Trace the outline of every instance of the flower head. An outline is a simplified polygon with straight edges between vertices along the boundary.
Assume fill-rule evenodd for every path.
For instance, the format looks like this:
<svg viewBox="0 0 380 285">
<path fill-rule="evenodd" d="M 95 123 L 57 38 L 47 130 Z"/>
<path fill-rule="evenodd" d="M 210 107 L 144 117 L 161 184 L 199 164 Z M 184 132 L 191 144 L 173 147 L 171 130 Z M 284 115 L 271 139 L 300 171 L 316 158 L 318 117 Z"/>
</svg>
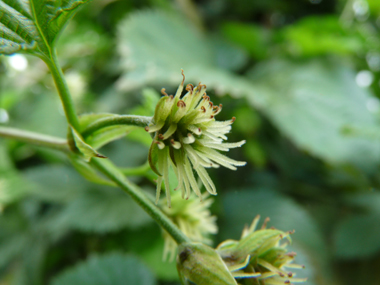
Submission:
<svg viewBox="0 0 380 285">
<path fill-rule="evenodd" d="M 213 199 L 209 197 L 208 193 L 204 193 L 202 196 L 204 200 L 201 203 L 193 194 L 186 203 L 180 196 L 178 192 L 173 195 L 173 207 L 167 207 L 164 200 L 160 200 L 159 206 L 163 211 L 179 228 L 185 235 L 195 242 L 201 242 L 210 245 L 212 242 L 209 236 L 218 232 L 218 228 L 216 224 L 216 216 L 212 216 L 209 208 L 213 202 Z M 177 244 L 171 236 L 164 230 L 164 237 L 165 243 L 163 257 L 164 260 L 168 259 L 171 261 L 174 259 L 177 247 Z"/>
<path fill-rule="evenodd" d="M 176 189 L 182 189 L 182 197 L 189 198 L 191 189 L 201 198 L 201 194 L 193 169 L 210 195 L 216 195 L 216 187 L 205 169 L 206 168 L 223 166 L 236 171 L 236 166 L 243 166 L 247 162 L 236 161 L 216 151 L 227 151 L 231 148 L 241 147 L 246 141 L 231 143 L 222 143 L 227 139 L 226 135 L 230 130 L 235 118 L 227 121 L 216 121 L 215 116 L 221 112 L 222 106 L 214 106 L 206 92 L 206 86 L 200 83 L 195 87 L 189 83 L 186 87 L 187 93 L 181 98 L 185 77 L 182 70 L 183 79 L 177 90 L 175 96 L 166 94 L 164 89 L 162 90 L 163 96 L 159 101 L 151 124 L 145 130 L 153 135 L 153 141 L 149 153 L 149 162 L 152 170 L 158 173 L 156 202 L 157 204 L 160 194 L 162 181 L 165 185 L 168 206 L 170 207 L 169 167 L 172 166 L 178 179 L 178 185 Z"/>
<path fill-rule="evenodd" d="M 290 236 L 293 232 L 285 232 L 272 228 L 266 230 L 266 224 L 269 220 L 269 218 L 266 219 L 261 229 L 256 230 L 257 225 L 260 217 L 258 215 L 253 221 L 250 227 L 244 228 L 240 241 L 231 240 L 227 240 L 222 243 L 215 249 L 222 258 L 230 270 L 235 278 L 248 278 L 251 273 L 252 283 L 245 284 L 259 284 L 254 280 L 263 281 L 263 284 L 270 285 L 289 284 L 305 282 L 306 278 L 295 278 L 296 274 L 287 270 L 287 268 L 292 268 L 299 269 L 305 267 L 300 265 L 292 263 L 296 254 L 293 252 L 287 252 L 286 248 L 287 244 L 281 241 L 286 238 L 290 242 Z"/>
</svg>

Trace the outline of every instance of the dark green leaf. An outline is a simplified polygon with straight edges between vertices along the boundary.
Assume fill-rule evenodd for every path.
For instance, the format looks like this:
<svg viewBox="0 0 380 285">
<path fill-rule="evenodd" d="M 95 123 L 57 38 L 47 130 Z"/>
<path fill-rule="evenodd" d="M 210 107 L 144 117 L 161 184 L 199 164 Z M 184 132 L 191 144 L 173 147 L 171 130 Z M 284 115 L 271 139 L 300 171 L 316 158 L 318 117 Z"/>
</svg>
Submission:
<svg viewBox="0 0 380 285">
<path fill-rule="evenodd" d="M 26 179 L 33 187 L 33 193 L 38 197 L 45 201 L 63 203 L 71 201 L 83 193 L 88 185 L 85 180 L 70 167 L 50 165 L 52 166 L 40 166 L 31 168 L 24 172 L 23 175 Z"/>
<path fill-rule="evenodd" d="M 342 258 L 349 259 L 362 258 L 366 258 L 374 255 L 380 251 L 380 229 L 379 225 L 380 217 L 380 212 L 373 212 L 368 214 L 352 216 L 342 221 L 338 226 L 334 235 L 335 249 L 336 256 Z"/>
<path fill-rule="evenodd" d="M 102 255 L 94 255 L 87 259 L 86 261 L 79 264 L 59 275 L 53 280 L 52 285 L 70 285 L 74 284 L 89 285 L 115 285 L 136 284 L 152 285 L 156 284 L 155 278 L 149 270 L 136 257 L 122 254 L 120 253 L 110 253 Z"/>
<path fill-rule="evenodd" d="M 125 19 L 119 26 L 118 41 L 118 48 L 124 63 L 124 75 L 119 81 L 118 87 L 124 90 L 133 90 L 142 87 L 147 84 L 155 84 L 161 87 L 169 85 L 178 86 L 182 79 L 181 74 L 181 68 L 183 69 L 186 77 L 185 83 L 195 83 L 202 82 L 219 94 L 224 94 L 228 93 L 235 96 L 240 96 L 250 93 L 256 94 L 253 86 L 246 80 L 218 67 L 217 60 L 217 55 L 212 48 L 212 44 L 196 29 L 183 19 L 161 11 L 140 11 Z"/>
<path fill-rule="evenodd" d="M 56 223 L 62 226 L 68 226 L 82 231 L 97 232 L 102 233 L 115 231 L 125 227 L 134 228 L 138 228 L 147 223 L 152 222 L 150 218 L 131 198 L 121 191 L 115 188 L 108 188 L 102 187 L 102 189 L 92 189 L 83 194 L 77 199 L 70 202 L 62 212 Z"/>
<path fill-rule="evenodd" d="M 367 107 L 367 101 L 376 100 L 367 89 L 360 88 L 355 82 L 355 74 L 350 68 L 338 61 L 321 59 L 316 59 L 310 61 L 294 62 L 282 60 L 274 60 L 257 65 L 251 73 L 252 82 L 256 89 L 257 94 L 251 93 L 248 98 L 251 104 L 261 109 L 264 114 L 270 118 L 280 131 L 293 141 L 300 148 L 331 163 L 337 164 L 350 163 L 368 170 L 378 163 L 379 155 L 377 141 L 364 138 L 348 136 L 343 133 L 343 127 L 352 125 L 359 128 L 366 127 L 373 127 L 377 126 L 376 112 L 370 111 Z"/>
<path fill-rule="evenodd" d="M 11 54 L 20 51 L 31 53 L 43 57 L 50 57 L 52 46 L 57 37 L 62 30 L 69 19 L 73 17 L 78 8 L 91 0 L 64 0 L 60 1 L 48 0 L 4 0 L 0 2 L 0 53 Z"/>
</svg>

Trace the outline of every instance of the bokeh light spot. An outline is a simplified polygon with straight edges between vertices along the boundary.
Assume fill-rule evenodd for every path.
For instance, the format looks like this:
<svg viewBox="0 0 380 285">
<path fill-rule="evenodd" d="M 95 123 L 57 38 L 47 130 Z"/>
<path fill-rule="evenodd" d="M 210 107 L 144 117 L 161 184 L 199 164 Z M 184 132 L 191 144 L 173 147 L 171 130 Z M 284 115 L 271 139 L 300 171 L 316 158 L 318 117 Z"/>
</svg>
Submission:
<svg viewBox="0 0 380 285">
<path fill-rule="evenodd" d="M 14 69 L 20 71 L 22 71 L 26 69 L 28 65 L 28 62 L 25 56 L 19 54 L 15 54 L 15 55 L 10 56 L 8 61 L 10 66 Z"/>
</svg>

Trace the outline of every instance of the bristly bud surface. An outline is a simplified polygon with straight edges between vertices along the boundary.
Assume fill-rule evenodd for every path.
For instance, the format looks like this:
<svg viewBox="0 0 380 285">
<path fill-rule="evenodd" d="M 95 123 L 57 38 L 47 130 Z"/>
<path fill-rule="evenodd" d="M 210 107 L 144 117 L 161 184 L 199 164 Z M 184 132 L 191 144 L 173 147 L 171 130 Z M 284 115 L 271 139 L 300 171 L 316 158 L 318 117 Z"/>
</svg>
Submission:
<svg viewBox="0 0 380 285">
<path fill-rule="evenodd" d="M 169 167 L 173 168 L 178 180 L 178 185 L 175 189 L 181 189 L 183 198 L 189 199 L 192 188 L 197 196 L 201 198 L 201 192 L 196 179 L 195 172 L 208 192 L 216 196 L 216 187 L 207 172 L 206 168 L 223 166 L 232 170 L 236 170 L 236 166 L 244 166 L 247 162 L 237 161 L 222 154 L 218 151 L 226 152 L 230 149 L 242 146 L 246 142 L 225 143 L 226 135 L 230 130 L 235 118 L 225 121 L 216 121 L 215 116 L 221 112 L 222 106 L 217 106 L 212 103 L 206 93 L 206 86 L 200 83 L 195 88 L 192 84 L 187 85 L 185 95 L 181 96 L 184 86 L 185 77 L 182 70 L 183 79 L 175 95 L 168 95 L 163 88 L 162 92 L 163 96 L 157 104 L 154 116 L 151 124 L 144 129 L 152 134 L 153 138 L 149 153 L 149 162 L 152 169 L 159 176 L 157 180 L 157 187 L 156 204 L 160 195 L 162 182 L 164 182 L 168 206 L 171 205 L 169 182 Z"/>
</svg>

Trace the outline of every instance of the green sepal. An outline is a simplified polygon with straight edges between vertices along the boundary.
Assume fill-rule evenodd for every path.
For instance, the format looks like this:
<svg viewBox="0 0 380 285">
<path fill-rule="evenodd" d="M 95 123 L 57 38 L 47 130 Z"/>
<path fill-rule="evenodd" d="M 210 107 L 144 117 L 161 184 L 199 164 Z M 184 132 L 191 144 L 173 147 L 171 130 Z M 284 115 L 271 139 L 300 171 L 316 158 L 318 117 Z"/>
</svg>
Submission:
<svg viewBox="0 0 380 285">
<path fill-rule="evenodd" d="M 263 229 L 261 230 L 257 230 L 240 240 L 236 247 L 234 251 L 234 253 L 243 258 L 244 258 L 249 254 L 253 256 L 258 252 L 256 251 L 266 243 L 272 239 L 282 235 L 285 235 L 285 232 L 279 230 L 273 229 Z"/>
<path fill-rule="evenodd" d="M 225 263 L 214 249 L 204 244 L 194 242 L 192 243 L 183 243 L 178 246 L 177 268 L 182 284 L 187 285 L 192 284 L 203 285 L 207 285 L 211 284 L 216 285 L 238 285 Z"/>
<path fill-rule="evenodd" d="M 92 157 L 104 158 L 108 158 L 105 156 L 100 154 L 93 148 L 83 140 L 82 136 L 72 127 L 70 127 L 73 139 L 74 139 L 75 145 L 76 147 L 83 156 L 84 160 L 88 162 L 89 162 Z"/>
<path fill-rule="evenodd" d="M 154 123 L 156 123 L 160 121 L 160 119 L 162 119 L 159 115 L 161 115 L 161 111 L 162 111 L 165 105 L 165 103 L 168 98 L 167 96 L 162 96 L 164 97 L 161 97 L 156 106 L 154 115 L 153 120 Z M 167 118 L 165 117 L 163 120 L 164 120 Z"/>
<path fill-rule="evenodd" d="M 162 175 L 158 170 L 156 167 L 156 166 L 158 162 L 158 154 L 159 150 L 157 145 L 155 142 L 155 140 L 154 139 L 150 147 L 148 157 L 148 161 L 151 168 L 158 176 L 162 176 Z"/>
</svg>

